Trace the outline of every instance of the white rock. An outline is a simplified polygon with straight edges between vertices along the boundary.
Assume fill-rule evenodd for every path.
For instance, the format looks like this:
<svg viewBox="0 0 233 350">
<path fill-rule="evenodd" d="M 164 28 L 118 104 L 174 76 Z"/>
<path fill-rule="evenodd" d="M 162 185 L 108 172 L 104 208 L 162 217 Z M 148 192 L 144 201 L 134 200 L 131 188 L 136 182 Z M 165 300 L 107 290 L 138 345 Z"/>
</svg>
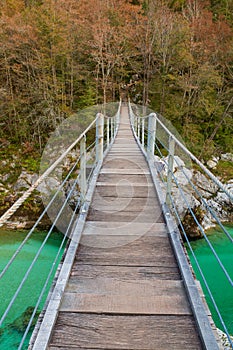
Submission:
<svg viewBox="0 0 233 350">
<path fill-rule="evenodd" d="M 233 162 L 233 154 L 231 153 L 226 153 L 221 155 L 221 160 L 225 161 L 229 161 Z"/>
<path fill-rule="evenodd" d="M 199 172 L 196 172 L 194 175 L 194 182 L 197 187 L 198 187 L 198 191 L 199 191 L 203 197 L 208 198 L 217 193 L 218 189 L 218 186 L 214 183 L 203 174 Z"/>
<path fill-rule="evenodd" d="M 208 212 L 204 217 L 201 224 L 202 224 L 203 229 L 206 230 L 211 229 L 209 228 L 215 227 L 215 223 L 213 223 L 213 219 L 210 214 L 208 216 Z"/>
<path fill-rule="evenodd" d="M 218 163 L 219 159 L 221 158 L 217 156 L 213 156 L 212 159 L 215 163 Z"/>
<path fill-rule="evenodd" d="M 29 173 L 26 171 L 22 171 L 22 172 L 19 177 L 13 188 L 17 191 L 18 190 L 27 188 L 31 187 L 31 185 L 35 183 L 35 182 L 38 178 L 38 176 L 37 174 L 33 174 Z"/>
<path fill-rule="evenodd" d="M 172 171 L 174 172 L 178 169 L 186 166 L 185 165 L 185 164 L 183 160 L 178 156 L 174 156 L 173 167 Z M 164 170 L 165 174 L 167 174 L 168 166 L 168 161 L 169 157 L 168 156 L 164 158 L 164 164 L 165 162 Z"/>
<path fill-rule="evenodd" d="M 213 199 L 209 199 L 208 201 L 207 199 L 207 203 L 215 212 L 220 214 L 222 211 L 222 207 L 219 202 L 218 202 Z"/>
<path fill-rule="evenodd" d="M 193 195 L 189 190 L 190 189 L 183 189 L 183 193 L 182 194 L 178 188 L 173 188 L 172 191 L 172 196 L 177 210 L 181 218 L 184 216 L 188 208 L 194 209 L 192 208 L 197 207 L 201 204 L 200 203 Z"/>
<path fill-rule="evenodd" d="M 226 334 L 224 332 L 217 328 L 217 332 L 222 346 L 223 346 L 224 350 L 232 350 L 231 344 L 230 343 L 228 339 Z M 233 342 L 233 338 L 231 335 L 230 337 Z"/>
<path fill-rule="evenodd" d="M 49 177 L 51 178 L 48 178 L 37 187 L 38 191 L 39 191 L 43 194 L 48 195 L 52 192 L 51 191 L 57 190 L 60 185 L 60 182 L 55 178 Z"/>
<path fill-rule="evenodd" d="M 26 189 L 28 189 L 30 186 L 27 181 L 23 178 L 18 178 L 18 180 L 17 181 L 13 187 L 15 191 Z"/>
<path fill-rule="evenodd" d="M 217 164 L 218 163 L 213 160 L 208 160 L 207 162 L 207 166 L 211 169 L 212 169 L 216 168 Z"/>
<path fill-rule="evenodd" d="M 174 175 L 175 175 L 176 178 L 178 183 L 183 186 L 185 186 L 189 184 L 189 180 L 191 180 L 193 175 L 193 174 L 192 170 L 186 169 L 188 168 L 183 168 L 181 171 L 181 169 L 176 171 Z"/>
<path fill-rule="evenodd" d="M 232 203 L 230 199 L 226 193 L 224 192 L 220 192 L 220 190 L 217 194 L 216 199 L 215 197 L 215 202 L 216 200 L 219 204 L 223 205 L 225 204 L 232 205 Z"/>
</svg>

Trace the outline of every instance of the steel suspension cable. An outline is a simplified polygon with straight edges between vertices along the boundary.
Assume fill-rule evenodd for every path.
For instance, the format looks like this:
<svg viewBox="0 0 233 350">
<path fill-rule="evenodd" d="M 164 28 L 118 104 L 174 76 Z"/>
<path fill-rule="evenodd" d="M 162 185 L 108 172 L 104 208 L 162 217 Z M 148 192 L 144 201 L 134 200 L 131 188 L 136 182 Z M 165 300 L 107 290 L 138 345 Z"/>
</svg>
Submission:
<svg viewBox="0 0 233 350">
<path fill-rule="evenodd" d="M 49 238 L 54 227 L 64 208 L 68 201 L 77 183 L 78 179 L 79 178 L 77 178 L 74 183 L 71 190 L 68 195 L 62 206 L 59 211 L 49 231 L 40 247 L 37 252 L 32 262 L 24 276 L 20 284 L 10 302 L 3 315 L 0 320 L 0 326 L 1 326 L 9 312 L 17 297 L 27 279 L 40 254 L 48 239 Z"/>
<path fill-rule="evenodd" d="M 60 190 L 61 190 L 71 174 L 77 165 L 80 159 L 80 156 L 78 159 L 72 167 L 71 169 L 63 181 L 60 185 L 50 201 L 39 217 L 36 222 L 31 229 L 25 238 L 15 252 L 5 267 L 1 272 L 0 275 L 0 280 L 9 268 L 17 256 L 32 234 L 36 227 L 52 204 L 57 196 Z"/>
</svg>

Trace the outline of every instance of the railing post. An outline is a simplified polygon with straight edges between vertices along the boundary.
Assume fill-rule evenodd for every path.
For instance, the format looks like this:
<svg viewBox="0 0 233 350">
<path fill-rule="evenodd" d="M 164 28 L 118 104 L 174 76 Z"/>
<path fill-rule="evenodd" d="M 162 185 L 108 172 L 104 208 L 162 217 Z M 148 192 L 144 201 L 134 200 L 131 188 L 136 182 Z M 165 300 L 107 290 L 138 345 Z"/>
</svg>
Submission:
<svg viewBox="0 0 233 350">
<path fill-rule="evenodd" d="M 137 134 L 137 116 L 134 115 L 134 123 L 133 127 L 134 127 L 135 134 Z"/>
<path fill-rule="evenodd" d="M 109 147 L 110 139 L 110 134 L 109 121 L 109 117 L 107 117 L 107 149 Z"/>
<path fill-rule="evenodd" d="M 141 143 L 144 150 L 145 140 L 145 134 L 144 136 L 145 128 L 145 120 L 143 117 L 142 122 L 142 142 Z"/>
<path fill-rule="evenodd" d="M 175 145 L 175 141 L 171 135 L 169 137 L 169 151 L 168 160 L 167 179 L 167 185 L 166 198 L 166 202 L 169 206 L 171 204 L 171 200 L 170 195 L 171 197 L 172 181 L 173 167 L 174 161 Z"/>
<path fill-rule="evenodd" d="M 96 160 L 97 164 L 98 162 L 103 160 L 103 143 L 104 125 L 104 116 L 100 113 L 97 114 L 96 129 Z"/>
<path fill-rule="evenodd" d="M 82 196 L 82 198 L 84 198 L 86 193 L 87 188 L 86 173 L 86 136 L 84 135 L 80 142 L 80 188 Z"/>
<path fill-rule="evenodd" d="M 114 120 L 114 137 L 116 137 L 117 127 L 117 118 L 118 120 L 117 115 L 115 115 Z"/>
<path fill-rule="evenodd" d="M 138 117 L 137 120 L 137 135 L 140 142 L 140 117 Z"/>
<path fill-rule="evenodd" d="M 155 113 L 151 113 L 149 116 L 148 123 L 148 132 L 147 149 L 147 155 L 148 159 L 152 159 L 154 156 L 155 143 L 156 129 L 156 115 Z"/>
<path fill-rule="evenodd" d="M 135 118 L 135 117 L 133 113 L 132 112 L 132 108 L 131 110 L 131 114 L 130 115 L 131 121 L 131 125 L 133 128 L 134 130 Z"/>
<path fill-rule="evenodd" d="M 113 118 L 111 118 L 111 142 L 113 140 L 114 136 L 114 129 Z"/>
</svg>

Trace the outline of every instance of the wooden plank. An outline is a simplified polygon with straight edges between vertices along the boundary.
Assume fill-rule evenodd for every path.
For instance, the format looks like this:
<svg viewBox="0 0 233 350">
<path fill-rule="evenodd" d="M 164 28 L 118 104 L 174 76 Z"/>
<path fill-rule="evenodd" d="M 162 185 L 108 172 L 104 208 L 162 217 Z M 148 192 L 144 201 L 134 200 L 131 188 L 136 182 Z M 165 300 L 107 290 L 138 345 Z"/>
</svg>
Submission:
<svg viewBox="0 0 233 350">
<path fill-rule="evenodd" d="M 136 186 L 131 187 L 131 186 L 120 184 L 106 184 L 101 182 L 97 182 L 95 192 L 98 192 L 98 195 L 103 196 L 108 196 L 112 197 L 114 196 L 124 198 L 129 198 L 127 197 L 134 198 L 147 198 L 156 197 L 157 199 L 157 195 L 153 186 L 154 185 L 143 186 L 145 185 L 140 184 Z"/>
<path fill-rule="evenodd" d="M 110 210 L 109 212 L 101 210 L 101 211 L 90 208 L 88 215 L 87 220 L 94 221 L 103 221 L 107 222 L 109 221 L 122 222 L 128 221 L 130 222 L 135 221 L 135 225 L 138 221 L 140 223 L 145 222 L 150 223 L 163 222 L 164 220 L 163 215 L 161 209 L 161 207 L 157 207 L 157 209 L 153 208 L 149 210 L 129 211 L 124 210 L 115 212 Z M 111 213 L 111 215 L 108 214 Z"/>
<path fill-rule="evenodd" d="M 180 280 L 181 278 L 178 267 L 176 266 L 172 267 L 160 266 L 161 267 L 147 266 L 143 267 L 139 266 L 133 267 L 135 266 L 115 266 L 111 265 L 107 266 L 97 265 L 96 266 L 83 264 L 81 265 L 75 262 L 73 266 L 71 276 L 69 281 L 71 283 L 78 278 L 96 278 L 100 277 L 105 278 L 114 278 L 115 280 L 126 281 L 134 279 L 137 280 L 141 279 L 148 280 L 152 281 L 157 279 L 174 280 Z"/>
<path fill-rule="evenodd" d="M 136 225 L 132 222 L 121 222 L 120 227 L 118 222 L 105 222 L 91 221 L 87 221 L 83 231 L 83 235 L 106 235 L 131 236 L 131 235 L 140 237 L 143 235 L 150 236 L 154 236 L 167 237 L 167 229 L 164 223 L 137 223 Z"/>
<path fill-rule="evenodd" d="M 106 296 L 107 294 L 118 296 L 125 296 L 125 299 L 130 298 L 134 298 L 141 297 L 145 298 L 156 297 L 160 297 L 164 296 L 172 298 L 173 297 L 177 297 L 177 295 L 185 297 L 183 282 L 180 280 L 163 280 L 158 279 L 154 280 L 142 279 L 138 280 L 134 278 L 130 280 L 123 280 L 112 278 L 107 278 L 100 276 L 95 278 L 85 277 L 80 277 L 69 282 L 65 291 L 69 293 L 87 294 L 102 295 Z M 184 313 L 187 311 L 189 314 L 190 310 L 187 303 L 185 301 L 184 309 Z"/>
<path fill-rule="evenodd" d="M 121 175 L 119 174 L 130 175 L 150 175 L 150 172 L 146 169 L 144 170 L 143 168 L 133 169 L 132 168 L 130 169 L 122 168 L 124 169 L 115 168 L 117 169 L 111 168 L 103 168 L 100 173 L 101 174 L 110 174 L 115 175 L 113 174 Z"/>
<path fill-rule="evenodd" d="M 122 174 L 100 174 L 98 178 L 98 182 L 106 182 L 110 183 L 111 182 L 117 183 L 121 181 L 127 181 L 129 184 L 129 182 L 133 184 L 136 183 L 143 184 L 141 183 L 148 184 L 146 183 L 152 184 L 152 180 L 150 175 L 140 175 Z"/>
<path fill-rule="evenodd" d="M 90 247 L 103 249 L 118 248 L 129 244 L 141 238 L 142 237 L 144 237 L 144 232 L 146 235 L 146 231 L 142 231 L 137 233 L 128 235 L 129 234 L 123 235 L 121 235 L 110 233 L 98 235 L 83 235 L 82 242 L 83 245 L 86 245 Z M 119 226 L 118 224 L 118 231 L 120 230 L 124 231 L 120 224 Z M 160 237 L 167 237 L 165 236 L 157 236 Z"/>
<path fill-rule="evenodd" d="M 109 155 L 114 154 L 114 155 L 117 154 L 123 154 L 128 156 L 129 158 L 131 154 L 133 155 L 137 155 L 142 157 L 142 154 L 140 150 L 138 149 L 130 148 L 132 149 L 118 148 L 112 148 L 110 152 L 109 150 Z"/>
<path fill-rule="evenodd" d="M 137 163 L 136 162 L 128 161 L 127 159 L 119 157 L 116 158 L 108 159 L 104 162 L 104 168 L 102 169 L 109 169 L 116 168 L 120 170 L 121 169 L 127 169 L 142 170 L 146 169 L 146 165 L 145 160 L 143 160 Z"/>
<path fill-rule="evenodd" d="M 119 211 L 124 211 L 137 212 L 145 210 L 145 211 L 150 212 L 153 216 L 154 211 L 158 211 L 158 207 L 159 208 L 161 209 L 158 202 L 157 202 L 155 198 L 146 198 L 148 197 L 140 198 L 134 198 L 108 197 L 98 196 L 96 195 L 93 200 L 90 207 L 93 209 L 101 211 L 112 211 L 110 212 Z"/>
<path fill-rule="evenodd" d="M 132 162 L 136 159 L 140 162 L 141 162 L 145 161 L 144 156 L 143 158 L 142 154 L 133 154 L 133 153 L 129 156 L 125 153 L 120 153 L 114 154 L 109 151 L 107 158 L 106 158 L 107 160 L 113 158 L 121 158 Z"/>
<path fill-rule="evenodd" d="M 49 350 L 60 349 L 66 350 L 75 349 L 98 349 L 121 350 L 131 349 L 140 350 L 182 350 L 201 350 L 202 348 L 200 341 L 196 333 L 193 319 L 189 316 L 125 316 L 121 315 L 117 316 L 91 314 L 71 313 L 61 312 L 58 317 L 56 330 L 53 333 Z"/>
<path fill-rule="evenodd" d="M 112 147 L 112 149 L 117 147 L 132 148 L 139 149 L 137 145 L 134 140 L 131 141 L 130 139 L 120 138 L 119 139 L 117 138 Z"/>
<path fill-rule="evenodd" d="M 179 294 L 171 296 L 163 294 L 159 295 L 135 295 L 113 294 L 109 293 L 108 295 L 97 294 L 93 291 L 89 293 L 73 293 L 65 292 L 60 310 L 62 312 L 75 312 L 115 314 L 152 315 L 189 315 L 192 314 L 184 297 L 183 294 Z"/>
<path fill-rule="evenodd" d="M 126 138 L 122 135 L 119 135 L 119 133 L 114 143 L 114 145 L 128 145 L 132 146 L 136 145 L 136 143 L 134 139 L 132 138 Z"/>
<path fill-rule="evenodd" d="M 184 290 L 183 282 L 178 280 L 146 280 L 142 279 L 138 280 L 135 279 L 126 281 L 113 278 L 105 278 L 101 277 L 95 278 L 80 278 L 70 280 L 63 299 L 60 311 L 73 312 L 113 313 L 122 314 L 174 315 L 190 315 L 191 311 Z"/>
<path fill-rule="evenodd" d="M 154 191 L 154 188 L 153 183 L 141 182 L 136 182 L 125 180 L 119 180 L 121 181 L 112 182 L 98 181 L 96 184 L 96 186 L 100 186 L 107 187 L 113 186 L 119 188 L 122 186 L 126 189 L 129 188 L 132 193 L 132 188 L 134 189 L 137 187 L 144 187 L 144 191 L 146 190 L 147 192 L 147 187 L 149 191 L 151 187 Z"/>
<path fill-rule="evenodd" d="M 154 266 L 173 267 L 177 266 L 175 258 L 168 238 L 166 237 L 142 237 L 127 244 L 116 248 L 103 249 L 94 247 L 95 245 L 104 240 L 105 244 L 109 241 L 111 244 L 111 236 L 83 236 L 81 239 L 81 243 L 76 254 L 76 260 L 77 264 L 103 265 L 104 266 L 108 265 L 123 266 Z M 123 236 L 121 240 L 125 240 Z"/>
<path fill-rule="evenodd" d="M 151 206 L 155 207 L 159 205 L 157 198 L 153 197 L 141 197 L 143 198 L 133 197 L 132 198 L 117 196 L 109 196 L 107 197 L 96 194 L 93 199 L 92 204 L 93 208 L 96 205 L 104 205 L 106 204 L 110 206 L 115 204 L 117 203 L 121 206 L 127 207 L 125 206 L 129 205 L 132 207 L 138 207 Z"/>
</svg>

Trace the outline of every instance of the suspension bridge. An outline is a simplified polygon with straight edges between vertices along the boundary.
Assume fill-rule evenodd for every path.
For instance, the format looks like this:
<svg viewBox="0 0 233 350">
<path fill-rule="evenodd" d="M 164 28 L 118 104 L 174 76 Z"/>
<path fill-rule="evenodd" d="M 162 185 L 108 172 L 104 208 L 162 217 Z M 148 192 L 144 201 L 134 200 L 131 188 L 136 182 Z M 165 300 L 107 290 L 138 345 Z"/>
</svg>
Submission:
<svg viewBox="0 0 233 350">
<path fill-rule="evenodd" d="M 173 186 L 179 187 L 181 200 L 185 203 L 193 218 L 194 223 L 207 241 L 213 254 L 226 277 L 227 283 L 232 284 L 232 279 L 205 233 L 192 208 L 189 204 L 174 172 L 174 164 L 182 159 L 196 163 L 223 192 L 232 200 L 232 195 L 228 190 L 173 134 L 158 116 L 154 113 L 141 117 L 134 105 L 120 104 L 117 113 L 112 117 L 106 117 L 99 113 L 91 124 L 53 164 L 49 167 L 37 181 L 0 220 L 0 225 L 4 224 L 31 194 L 67 156 L 72 149 L 78 148 L 78 158 L 56 192 L 52 194 L 47 207 L 14 255 L 1 273 L 0 277 L 7 273 L 11 264 L 42 217 L 53 205 L 56 196 L 64 190 L 66 183 L 78 168 L 78 173 L 67 195 L 57 210 L 48 236 L 55 226 L 63 223 L 69 216 L 60 250 L 68 242 L 48 298 L 31 337 L 29 348 L 34 350 L 77 349 L 204 349 L 213 350 L 222 349 L 202 291 L 194 276 L 181 239 L 180 230 L 192 252 L 192 248 L 175 203 L 172 193 Z M 25 339 L 31 328 L 50 277 L 54 268 L 54 263 L 41 291 L 40 295 L 23 334 L 16 349 L 24 348 Z M 1 318 L 0 323 L 4 323 L 40 252 L 40 248 L 37 254 Z M 231 337 L 216 303 L 212 292 L 206 281 L 206 288 L 210 296 L 230 345 L 233 349 Z M 211 207 L 201 198 L 202 203 L 228 237 L 231 245 L 232 239 Z M 80 195 L 71 214 L 65 211 L 78 185 Z M 86 146 L 86 138 L 95 125 L 96 134 L 93 144 Z M 184 170 L 184 175 L 198 195 L 198 190 Z M 165 170 L 155 156 L 155 152 L 164 160 Z M 91 169 L 88 164 L 94 159 Z"/>
</svg>

